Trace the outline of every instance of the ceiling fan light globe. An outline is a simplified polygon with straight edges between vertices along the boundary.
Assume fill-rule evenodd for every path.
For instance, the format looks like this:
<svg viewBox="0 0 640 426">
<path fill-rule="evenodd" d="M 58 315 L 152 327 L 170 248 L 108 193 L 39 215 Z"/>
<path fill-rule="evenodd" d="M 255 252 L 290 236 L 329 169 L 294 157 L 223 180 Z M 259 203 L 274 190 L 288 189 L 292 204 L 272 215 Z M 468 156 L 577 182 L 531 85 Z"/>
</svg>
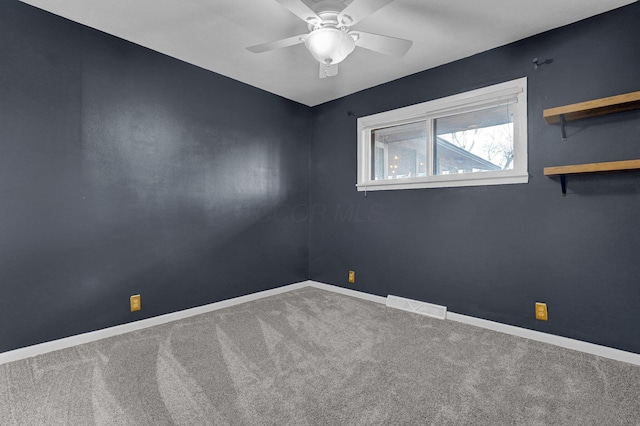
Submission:
<svg viewBox="0 0 640 426">
<path fill-rule="evenodd" d="M 355 40 L 345 32 L 336 28 L 321 28 L 311 32 L 305 39 L 305 45 L 310 52 L 317 61 L 324 64 L 336 64 L 344 60 L 355 48 Z"/>
</svg>

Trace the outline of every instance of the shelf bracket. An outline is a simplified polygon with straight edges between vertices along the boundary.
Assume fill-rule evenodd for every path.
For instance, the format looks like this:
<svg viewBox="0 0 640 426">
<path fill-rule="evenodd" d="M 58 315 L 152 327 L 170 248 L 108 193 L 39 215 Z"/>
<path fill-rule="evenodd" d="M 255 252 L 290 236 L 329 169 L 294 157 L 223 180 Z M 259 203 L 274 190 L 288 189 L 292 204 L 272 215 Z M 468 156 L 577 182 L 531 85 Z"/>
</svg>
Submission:
<svg viewBox="0 0 640 426">
<path fill-rule="evenodd" d="M 565 127 L 566 122 L 564 114 L 559 114 L 561 132 L 562 140 L 564 141 L 567 139 Z"/>
<path fill-rule="evenodd" d="M 566 176 L 567 175 L 563 174 L 561 175 L 560 176 L 560 180 L 561 184 L 562 194 L 564 196 L 566 196 Z"/>
</svg>

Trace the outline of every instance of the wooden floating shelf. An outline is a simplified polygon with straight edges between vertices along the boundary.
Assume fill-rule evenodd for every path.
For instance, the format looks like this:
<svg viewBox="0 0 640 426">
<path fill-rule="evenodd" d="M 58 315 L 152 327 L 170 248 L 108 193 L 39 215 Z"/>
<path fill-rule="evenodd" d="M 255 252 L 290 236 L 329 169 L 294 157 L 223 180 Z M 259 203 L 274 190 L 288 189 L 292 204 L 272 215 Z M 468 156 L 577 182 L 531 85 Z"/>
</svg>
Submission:
<svg viewBox="0 0 640 426">
<path fill-rule="evenodd" d="M 640 159 L 630 160 L 582 164 L 548 167 L 544 167 L 544 176 L 560 176 L 562 193 L 564 197 L 566 194 L 566 176 L 569 175 L 606 172 L 627 171 L 640 170 Z"/>
<path fill-rule="evenodd" d="M 547 124 L 560 123 L 562 139 L 566 140 L 565 122 L 619 112 L 640 109 L 640 91 L 568 105 L 544 110 L 543 116 Z M 544 168 L 544 176 L 560 176 L 562 194 L 566 196 L 566 175 L 589 173 L 624 171 L 640 170 L 640 159 L 628 160 L 548 167 Z"/>
<path fill-rule="evenodd" d="M 640 109 L 640 91 L 609 97 L 563 106 L 543 110 L 543 117 L 548 124 L 560 123 L 562 120 L 569 121 L 598 116 L 613 113 Z"/>
<path fill-rule="evenodd" d="M 594 163 L 571 165 L 548 167 L 544 167 L 544 175 L 549 176 L 554 176 L 572 174 L 592 173 L 616 171 L 621 171 L 640 170 L 640 159 L 637 160 L 630 160 L 607 162 Z"/>
</svg>

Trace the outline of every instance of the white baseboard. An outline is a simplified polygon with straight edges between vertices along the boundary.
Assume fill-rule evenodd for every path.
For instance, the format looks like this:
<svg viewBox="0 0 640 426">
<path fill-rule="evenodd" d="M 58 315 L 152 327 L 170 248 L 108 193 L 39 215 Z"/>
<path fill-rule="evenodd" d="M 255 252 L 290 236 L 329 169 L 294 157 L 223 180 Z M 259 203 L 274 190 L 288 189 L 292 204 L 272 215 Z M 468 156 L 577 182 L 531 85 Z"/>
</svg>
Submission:
<svg viewBox="0 0 640 426">
<path fill-rule="evenodd" d="M 11 362 L 74 346 L 99 340 L 109 337 L 131 332 L 232 306 L 306 287 L 312 287 L 362 299 L 381 304 L 386 305 L 388 298 L 358 291 L 314 281 L 304 281 L 202 306 L 95 331 L 39 344 L 2 353 L 0 353 L 0 365 Z M 640 366 L 640 354 L 631 353 L 608 347 L 513 326 L 490 321 L 447 311 L 446 319 L 550 344 Z"/>
<path fill-rule="evenodd" d="M 640 354 L 637 354 L 587 342 L 532 330 L 491 321 L 455 313 L 447 312 L 447 319 L 488 329 L 529 339 L 595 355 L 619 361 L 640 365 Z"/>
<path fill-rule="evenodd" d="M 640 354 L 628 352 L 604 346 L 559 336 L 486 320 L 447 311 L 446 314 L 446 319 L 500 332 L 558 346 L 565 348 L 632 364 L 640 365 Z M 386 304 L 387 298 L 372 295 L 335 286 L 309 281 L 311 286 L 376 302 Z"/>
<path fill-rule="evenodd" d="M 100 340 L 106 338 L 182 319 L 228 307 L 309 286 L 309 282 L 300 282 L 231 299 L 150 318 L 73 336 L 0 353 L 0 365 L 10 362 L 32 357 L 46 353 Z"/>
<path fill-rule="evenodd" d="M 381 304 L 386 305 L 387 298 L 385 297 L 374 295 L 367 293 L 336 286 L 322 283 L 314 281 L 306 281 L 307 285 L 312 287 L 337 293 L 358 298 L 374 302 Z"/>
<path fill-rule="evenodd" d="M 583 341 L 541 332 L 473 317 L 452 312 L 446 312 L 446 319 L 512 335 L 565 348 L 619 361 L 627 362 L 630 364 L 640 365 L 640 355 L 632 352 L 627 352 L 593 343 L 583 342 Z M 363 294 L 367 295 L 364 299 L 380 303 L 385 303 L 386 298 L 330 285 L 317 283 L 311 281 L 311 285 L 315 287 L 351 296 L 358 297 Z"/>
</svg>

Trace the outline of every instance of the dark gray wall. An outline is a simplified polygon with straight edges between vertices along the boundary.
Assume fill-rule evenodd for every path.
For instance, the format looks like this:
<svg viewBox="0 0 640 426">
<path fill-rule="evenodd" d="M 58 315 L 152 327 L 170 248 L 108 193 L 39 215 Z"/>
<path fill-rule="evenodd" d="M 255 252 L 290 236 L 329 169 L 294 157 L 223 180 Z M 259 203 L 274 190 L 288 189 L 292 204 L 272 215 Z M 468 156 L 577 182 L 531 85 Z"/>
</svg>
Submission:
<svg viewBox="0 0 640 426">
<path fill-rule="evenodd" d="M 544 124 L 542 109 L 638 89 L 640 8 L 638 4 L 310 109 L 10 0 L 0 0 L 0 292 L 0 351 L 85 332 L 307 279 L 345 286 L 348 269 L 357 271 L 356 289 L 380 295 L 394 294 L 446 305 L 453 311 L 640 353 L 640 270 L 639 241 L 640 173 L 627 173 L 570 178 L 568 197 L 561 197 L 558 183 L 542 175 L 543 166 L 638 158 L 639 112 L 631 112 L 569 124 L 569 141 L 561 142 L 558 127 Z M 356 190 L 356 121 L 346 111 L 367 115 L 524 76 L 529 76 L 529 185 L 372 192 L 366 197 Z M 551 320 L 544 324 L 533 319 L 533 302 L 547 301 Z M 141 292 L 144 310 L 133 314 L 128 311 L 128 296 Z M 555 60 L 534 72 L 531 61 L 534 57 Z"/>
<path fill-rule="evenodd" d="M 274 211 L 289 212 L 308 204 L 309 132 L 312 116 L 311 109 L 11 0 L 0 1 L 0 296 L 0 352 L 28 345 L 216 301 L 308 279 L 308 224 L 304 216 L 273 215 Z M 129 313 L 129 295 L 142 294 L 142 312 Z"/>
<path fill-rule="evenodd" d="M 568 195 L 562 198 L 559 183 L 542 175 L 545 166 L 640 158 L 640 112 L 634 111 L 569 124 L 567 141 L 561 141 L 559 127 L 547 125 L 542 118 L 542 109 L 640 90 L 640 4 L 635 4 L 591 19 L 367 90 L 315 108 L 315 126 L 312 144 L 310 271 L 311 279 L 383 296 L 390 294 L 446 305 L 451 311 L 640 353 L 640 172 L 576 177 L 568 180 Z M 517 185 L 369 192 L 367 196 L 356 190 L 356 119 L 347 115 L 348 111 L 364 116 L 525 76 L 528 76 L 529 183 Z M 534 320 L 534 302 L 548 303 L 550 321 L 541 322 Z M 532 58 L 554 60 L 534 71 Z M 347 270 L 356 270 L 356 285 L 347 284 Z"/>
</svg>

